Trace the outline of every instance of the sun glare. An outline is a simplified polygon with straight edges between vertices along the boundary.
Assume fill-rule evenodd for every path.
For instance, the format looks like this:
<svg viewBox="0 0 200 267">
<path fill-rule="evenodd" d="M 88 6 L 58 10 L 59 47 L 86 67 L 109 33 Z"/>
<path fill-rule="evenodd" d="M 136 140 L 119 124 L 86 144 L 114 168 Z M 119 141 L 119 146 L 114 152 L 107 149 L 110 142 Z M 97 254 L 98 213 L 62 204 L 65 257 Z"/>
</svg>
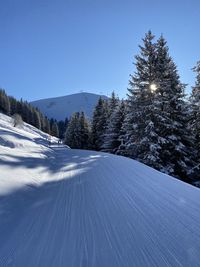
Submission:
<svg viewBox="0 0 200 267">
<path fill-rule="evenodd" d="M 153 92 L 157 90 L 157 88 L 156 84 L 152 83 L 151 85 L 150 83 L 150 88 L 151 92 Z"/>
</svg>

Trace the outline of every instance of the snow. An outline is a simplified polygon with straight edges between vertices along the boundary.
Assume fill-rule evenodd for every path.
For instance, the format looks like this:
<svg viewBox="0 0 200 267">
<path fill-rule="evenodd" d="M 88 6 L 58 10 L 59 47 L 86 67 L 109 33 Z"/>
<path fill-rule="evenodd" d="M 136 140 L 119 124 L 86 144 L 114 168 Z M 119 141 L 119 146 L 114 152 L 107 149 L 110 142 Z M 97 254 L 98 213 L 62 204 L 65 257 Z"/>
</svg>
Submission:
<svg viewBox="0 0 200 267">
<path fill-rule="evenodd" d="M 80 93 L 64 96 L 53 98 L 43 99 L 31 102 L 32 105 L 38 108 L 49 118 L 53 118 L 59 120 L 65 120 L 66 116 L 68 118 L 75 112 L 79 112 L 83 111 L 90 119 L 92 116 L 93 110 L 98 101 L 100 95 L 98 95 L 90 93 L 87 93 L 83 92 L 85 93 Z M 107 97 L 103 95 L 100 96 L 104 99 L 108 98 Z"/>
<path fill-rule="evenodd" d="M 136 266 L 140 267 L 153 266 L 199 266 L 200 258 L 200 190 L 144 165 L 136 161 L 122 157 L 99 152 L 68 149 L 63 146 L 56 145 L 56 139 L 53 140 L 54 144 L 50 148 L 47 146 L 46 135 L 33 127 L 25 124 L 22 129 L 12 127 L 10 118 L 0 114 L 0 257 L 0 266 L 18 266 L 23 267 L 42 266 L 74 266 L 108 267 L 115 266 Z"/>
</svg>

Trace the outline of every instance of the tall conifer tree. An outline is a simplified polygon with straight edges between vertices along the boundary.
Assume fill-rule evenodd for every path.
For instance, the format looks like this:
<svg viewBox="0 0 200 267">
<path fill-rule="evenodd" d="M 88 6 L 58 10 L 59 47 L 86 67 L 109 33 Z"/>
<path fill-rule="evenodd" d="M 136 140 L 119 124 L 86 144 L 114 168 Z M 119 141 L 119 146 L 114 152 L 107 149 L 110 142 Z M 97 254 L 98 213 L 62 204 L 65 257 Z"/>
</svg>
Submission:
<svg viewBox="0 0 200 267">
<path fill-rule="evenodd" d="M 125 133 L 124 137 L 125 143 L 125 150 L 128 156 L 135 158 L 155 168 L 188 181 L 188 176 L 190 171 L 195 164 L 193 156 L 195 151 L 191 141 L 190 135 L 186 128 L 187 114 L 186 105 L 184 99 L 184 85 L 180 83 L 176 67 L 168 52 L 168 48 L 166 42 L 162 36 L 158 39 L 157 43 L 153 42 L 154 37 L 151 32 L 148 32 L 143 40 L 144 45 L 140 47 L 140 55 L 136 55 L 136 71 L 134 75 L 131 75 L 128 99 L 128 113 L 124 123 L 125 127 Z"/>
<path fill-rule="evenodd" d="M 121 143 L 120 139 L 119 139 L 122 126 L 125 116 L 125 105 L 124 101 L 120 101 L 122 102 L 118 104 L 112 112 L 112 113 L 110 117 L 104 137 L 104 142 L 102 146 L 102 151 L 113 153 L 116 153 Z"/>
<path fill-rule="evenodd" d="M 193 69 L 196 74 L 196 80 L 195 85 L 192 89 L 192 94 L 190 99 L 191 105 L 191 109 L 192 113 L 190 125 L 192 129 L 195 136 L 197 142 L 196 142 L 198 150 L 198 155 L 200 158 L 200 61 L 198 61 L 196 65 Z"/>
<path fill-rule="evenodd" d="M 108 113 L 108 105 L 106 101 L 105 101 L 100 97 L 98 102 L 94 110 L 93 116 L 92 123 L 91 133 L 92 145 L 95 150 L 100 150 L 104 140 L 104 134 L 106 129 L 106 125 Z"/>
</svg>

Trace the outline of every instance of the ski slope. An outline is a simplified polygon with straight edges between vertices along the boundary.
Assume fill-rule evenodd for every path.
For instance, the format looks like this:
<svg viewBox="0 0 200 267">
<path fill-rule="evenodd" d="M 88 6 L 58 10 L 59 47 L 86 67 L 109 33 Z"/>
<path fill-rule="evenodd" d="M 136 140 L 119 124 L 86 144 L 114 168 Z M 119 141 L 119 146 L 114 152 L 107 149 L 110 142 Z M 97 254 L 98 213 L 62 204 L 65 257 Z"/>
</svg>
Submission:
<svg viewBox="0 0 200 267">
<path fill-rule="evenodd" d="M 47 147 L 46 135 L 33 127 L 27 124 L 21 129 L 13 128 L 9 117 L 0 114 L 0 266 L 41 267 L 61 266 L 66 267 L 112 267 L 184 266 L 200 266 L 200 190 L 157 171 L 133 160 L 117 156 L 90 151 L 73 150 L 65 147 L 56 145 L 56 139 L 53 140 L 54 144 L 51 148 Z"/>
</svg>

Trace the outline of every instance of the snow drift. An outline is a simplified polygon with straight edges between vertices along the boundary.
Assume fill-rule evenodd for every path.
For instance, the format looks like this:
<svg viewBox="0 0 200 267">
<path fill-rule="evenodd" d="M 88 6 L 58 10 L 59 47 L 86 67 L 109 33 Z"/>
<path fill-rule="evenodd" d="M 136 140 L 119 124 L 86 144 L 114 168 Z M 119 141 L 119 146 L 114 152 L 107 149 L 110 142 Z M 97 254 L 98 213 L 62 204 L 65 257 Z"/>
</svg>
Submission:
<svg viewBox="0 0 200 267">
<path fill-rule="evenodd" d="M 140 267 L 153 266 L 199 266 L 200 258 L 200 190 L 130 159 L 98 152 L 67 149 L 63 146 L 57 146 L 54 139 L 55 146 L 48 148 L 46 141 L 46 135 L 33 127 L 25 124 L 24 129 L 16 129 L 11 125 L 9 117 L 0 114 L 0 258 L 0 266 L 70 266 L 89 266 L 93 267 L 112 266 L 136 266 Z"/>
</svg>

